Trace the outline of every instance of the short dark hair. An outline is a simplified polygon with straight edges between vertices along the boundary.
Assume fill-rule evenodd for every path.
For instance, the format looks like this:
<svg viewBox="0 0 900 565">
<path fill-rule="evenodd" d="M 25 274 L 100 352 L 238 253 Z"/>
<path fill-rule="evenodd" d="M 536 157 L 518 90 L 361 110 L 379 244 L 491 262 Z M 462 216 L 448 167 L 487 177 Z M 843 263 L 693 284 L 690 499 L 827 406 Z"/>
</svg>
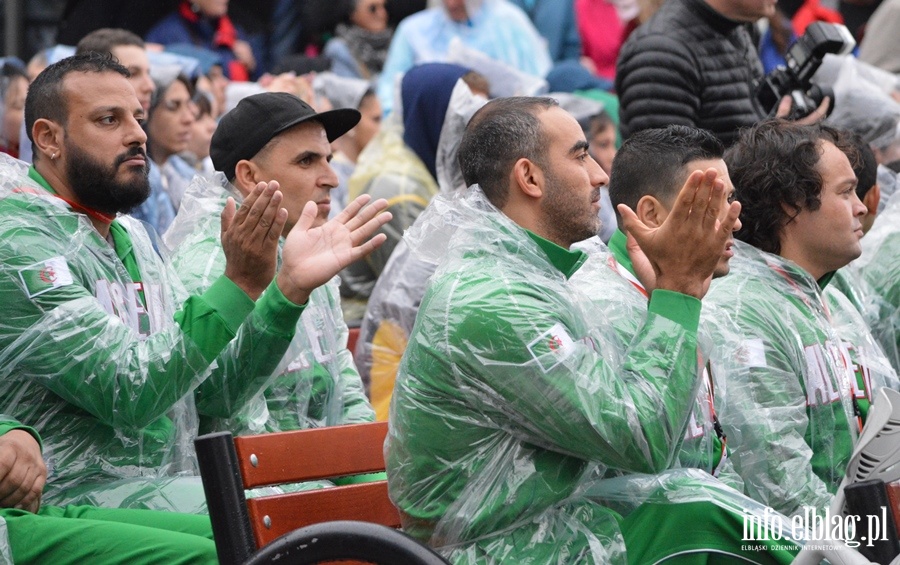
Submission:
<svg viewBox="0 0 900 565">
<path fill-rule="evenodd" d="M 823 142 L 830 142 L 843 152 L 854 151 L 846 132 L 824 125 L 802 125 L 782 120 L 768 120 L 742 131 L 738 140 L 727 152 L 725 158 L 738 200 L 742 203 L 741 221 L 743 226 L 736 234 L 737 238 L 767 252 L 778 254 L 781 250 L 779 236 L 783 227 L 790 222 L 804 209 L 814 211 L 820 208 L 823 179 L 819 169 Z"/>
<path fill-rule="evenodd" d="M 145 43 L 139 36 L 128 30 L 116 28 L 100 28 L 88 34 L 79 41 L 76 47 L 76 54 L 80 54 L 88 52 L 96 52 L 102 54 L 111 54 L 113 48 L 120 46 L 135 46 L 145 49 Z"/>
<path fill-rule="evenodd" d="M 537 114 L 559 105 L 552 98 L 524 97 L 507 97 L 490 101 L 473 115 L 462 138 L 458 153 L 458 160 L 467 187 L 478 183 L 488 199 L 497 207 L 503 207 L 508 197 L 508 177 L 514 163 L 521 158 L 527 158 L 541 165 L 543 148 L 547 143 Z"/>
<path fill-rule="evenodd" d="M 876 158 L 870 144 L 864 140 L 862 136 L 857 133 L 848 131 L 848 140 L 852 147 L 850 151 L 845 151 L 858 182 L 856 189 L 857 195 L 861 201 L 877 182 L 877 170 L 878 166 Z"/>
<path fill-rule="evenodd" d="M 664 128 L 647 129 L 635 133 L 626 140 L 618 151 L 613 161 L 609 187 L 610 198 L 615 211 L 618 204 L 624 204 L 635 210 L 640 199 L 646 195 L 653 196 L 665 204 L 671 203 L 684 183 L 683 169 L 690 162 L 702 159 L 722 159 L 725 149 L 720 140 L 707 130 L 681 125 L 671 125 Z M 616 209 L 616 216 L 622 226 L 621 219 Z"/>
</svg>

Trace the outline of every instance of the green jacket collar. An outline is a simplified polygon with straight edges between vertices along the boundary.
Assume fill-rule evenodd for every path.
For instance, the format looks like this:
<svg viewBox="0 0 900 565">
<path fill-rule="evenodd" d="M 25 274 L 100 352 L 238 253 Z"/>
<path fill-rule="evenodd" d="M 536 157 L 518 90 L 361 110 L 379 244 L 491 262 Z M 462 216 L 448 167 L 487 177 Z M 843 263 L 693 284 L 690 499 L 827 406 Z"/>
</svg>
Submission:
<svg viewBox="0 0 900 565">
<path fill-rule="evenodd" d="M 544 252 L 552 265 L 564 274 L 566 278 L 571 277 L 586 260 L 588 255 L 578 249 L 574 251 L 565 249 L 552 242 L 537 235 L 529 230 L 525 230 L 527 234 L 531 237 Z"/>
<path fill-rule="evenodd" d="M 52 194 L 56 195 L 57 193 L 43 177 L 36 170 L 33 165 L 28 168 L 28 177 L 36 182 Z"/>
<path fill-rule="evenodd" d="M 835 275 L 837 271 L 832 271 L 834 272 L 827 273 L 817 281 L 820 288 L 824 291 L 825 287 L 831 282 Z"/>
</svg>

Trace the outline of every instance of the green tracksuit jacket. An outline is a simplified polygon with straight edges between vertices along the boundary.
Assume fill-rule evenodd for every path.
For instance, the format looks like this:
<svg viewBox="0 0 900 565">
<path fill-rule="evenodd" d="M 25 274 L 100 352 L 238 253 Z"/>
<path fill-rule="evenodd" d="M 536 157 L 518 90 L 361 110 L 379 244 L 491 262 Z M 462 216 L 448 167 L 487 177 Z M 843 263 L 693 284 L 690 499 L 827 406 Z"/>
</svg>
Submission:
<svg viewBox="0 0 900 565">
<path fill-rule="evenodd" d="M 86 563 L 101 565 L 150 565 L 158 563 L 193 565 L 207 564 L 212 565 L 218 562 L 208 517 L 146 510 L 112 509 L 83 506 L 53 507 L 43 504 L 37 514 L 10 508 L 0 509 L 0 565 L 39 565 L 49 563 L 60 565 L 80 565 Z M 40 444 L 41 439 L 34 429 L 24 426 L 8 416 L 0 415 L 0 436 L 14 429 L 22 429 L 32 434 Z"/>
<path fill-rule="evenodd" d="M 194 391 L 210 409 L 225 400 L 219 391 L 247 387 L 257 393 L 264 384 L 248 379 L 226 384 L 209 372 L 210 365 L 223 349 L 232 348 L 249 364 L 275 364 L 290 343 L 302 308 L 291 303 L 274 287 L 254 304 L 232 281 L 220 277 L 204 295 L 188 297 L 166 265 L 158 258 L 143 227 L 126 215 L 112 222 L 110 243 L 102 238 L 86 217 L 55 196 L 33 168 L 28 174 L 20 162 L 5 160 L 0 165 L 0 298 L 5 309 L 0 328 L 0 410 L 42 432 L 49 473 L 45 501 L 51 504 L 87 503 L 102 506 L 122 506 L 203 511 L 203 496 L 198 479 L 189 479 L 188 492 L 167 492 L 166 487 L 193 469 L 193 439 L 198 425 Z"/>
<path fill-rule="evenodd" d="M 572 278 L 572 282 L 604 311 L 619 340 L 619 349 L 624 350 L 640 328 L 647 311 L 648 299 L 646 291 L 635 276 L 630 258 L 625 247 L 626 235 L 617 229 L 606 248 L 596 237 L 575 246 L 589 254 L 589 260 Z M 722 439 L 716 431 L 713 417 L 715 412 L 715 392 L 703 363 L 698 363 L 699 389 L 695 406 L 686 424 L 683 441 L 678 456 L 678 464 L 683 467 L 699 468 L 719 477 L 730 486 L 740 491 L 743 486 L 740 477 L 735 473 L 726 453 Z"/>
<path fill-rule="evenodd" d="M 420 221 L 418 233 L 432 234 L 449 247 L 426 292 L 401 365 L 391 407 L 390 429 L 385 448 L 391 498 L 402 512 L 404 530 L 439 547 L 453 562 L 598 563 L 624 560 L 624 547 L 615 512 L 581 495 L 583 485 L 610 470 L 656 473 L 671 465 L 695 400 L 698 383 L 696 337 L 700 303 L 696 299 L 668 291 L 654 291 L 644 322 L 624 351 L 619 349 L 616 333 L 603 323 L 604 313 L 567 281 L 587 257 L 581 252 L 564 250 L 525 231 L 490 206 L 477 188 L 455 204 L 458 227 L 448 239 L 445 231 L 428 229 L 428 218 Z"/>
<path fill-rule="evenodd" d="M 219 413 L 207 409 L 200 419 L 201 432 L 227 430 L 236 434 L 273 432 L 372 421 L 374 414 L 365 396 L 359 376 L 347 347 L 348 331 L 341 314 L 337 278 L 313 292 L 297 324 L 297 331 L 290 346 L 276 367 L 251 365 L 243 358 L 233 356 L 234 350 L 226 350 L 218 356 L 213 374 L 225 385 L 248 378 L 269 382 L 263 393 L 249 397 L 231 394 L 229 389 L 215 395 L 229 400 Z M 199 294 L 208 290 L 224 272 L 225 262 L 220 239 L 221 214 L 229 194 L 239 199 L 235 191 L 223 188 L 224 177 L 212 182 L 197 176 L 184 196 L 178 216 L 164 237 L 165 245 L 172 249 L 170 263 L 190 293 Z"/>
<path fill-rule="evenodd" d="M 718 403 L 736 470 L 742 475 L 747 495 L 787 515 L 803 512 L 806 505 L 824 512 L 843 477 L 859 430 L 852 400 L 855 380 L 841 339 L 835 331 L 819 285 L 809 274 L 793 263 L 736 241 L 730 275 L 713 281 L 705 302 L 703 326 L 711 332 L 715 348 L 711 356 L 722 401 Z"/>
</svg>

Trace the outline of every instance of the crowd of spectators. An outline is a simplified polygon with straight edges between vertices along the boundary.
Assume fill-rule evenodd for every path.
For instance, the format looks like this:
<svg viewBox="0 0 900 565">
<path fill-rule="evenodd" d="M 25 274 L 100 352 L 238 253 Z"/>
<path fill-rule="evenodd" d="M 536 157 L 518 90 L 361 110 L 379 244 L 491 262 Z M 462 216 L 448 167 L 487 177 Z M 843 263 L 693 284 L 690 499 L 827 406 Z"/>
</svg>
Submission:
<svg viewBox="0 0 900 565">
<path fill-rule="evenodd" d="M 0 563 L 213 563 L 216 559 L 191 440 L 206 432 L 261 433 L 387 420 L 390 427 L 384 450 L 390 494 L 407 532 L 454 563 L 654 563 L 668 559 L 790 563 L 816 533 L 790 529 L 797 516 L 825 513 L 837 494 L 881 389 L 900 390 L 900 235 L 897 188 L 900 159 L 900 43 L 891 32 L 897 1 L 643 0 L 271 0 L 254 9 L 229 0 L 181 0 L 151 9 L 149 19 L 95 13 L 98 4 L 71 2 L 57 44 L 27 60 L 0 59 L 0 293 L 5 313 L 0 329 Z M 810 83 L 791 84 L 768 105 L 761 93 L 798 38 L 819 21 L 833 26 L 845 44 L 811 56 Z M 740 536 L 748 516 L 780 521 L 791 535 L 750 546 Z M 867 563 L 845 540 L 825 540 L 822 556 Z M 329 488 L 368 476 L 284 488 Z M 86 19 L 127 22 L 112 28 L 86 24 Z"/>
</svg>

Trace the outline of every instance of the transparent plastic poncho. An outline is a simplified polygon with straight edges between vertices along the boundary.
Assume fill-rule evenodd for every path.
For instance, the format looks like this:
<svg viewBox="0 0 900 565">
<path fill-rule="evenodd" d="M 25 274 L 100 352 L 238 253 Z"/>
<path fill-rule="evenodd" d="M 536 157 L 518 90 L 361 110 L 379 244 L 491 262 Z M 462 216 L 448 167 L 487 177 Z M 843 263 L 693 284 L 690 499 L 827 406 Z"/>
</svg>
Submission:
<svg viewBox="0 0 900 565">
<path fill-rule="evenodd" d="M 216 360 L 216 366 L 212 373 L 226 388 L 216 394 L 224 401 L 218 409 L 201 414 L 200 432 L 229 431 L 235 434 L 274 432 L 371 421 L 374 415 L 365 395 L 351 355 L 347 349 L 348 329 L 342 318 L 338 293 L 338 281 L 336 277 L 314 291 L 297 324 L 296 332 L 287 349 L 273 363 L 250 365 L 238 349 L 226 348 Z M 163 239 L 169 251 L 171 264 L 190 293 L 200 294 L 209 288 L 225 271 L 225 259 L 220 239 L 221 213 L 229 196 L 241 201 L 240 193 L 218 172 L 213 181 L 197 176 L 187 191 L 179 215 Z M 259 384 L 254 387 L 231 387 L 232 383 L 252 379 Z M 206 405 L 201 401 L 201 413 Z"/>
<path fill-rule="evenodd" d="M 900 194 L 895 193 L 889 200 L 883 211 L 877 216 L 872 228 L 861 241 L 863 255 L 851 264 L 852 271 L 870 290 L 866 295 L 867 318 L 884 350 L 891 356 L 894 368 L 900 371 L 900 301 Z"/>
<path fill-rule="evenodd" d="M 841 56 L 828 55 L 813 80 L 832 86 L 834 93 L 834 108 L 825 122 L 833 126 L 853 131 L 861 135 L 864 140 L 879 150 L 886 151 L 900 143 L 898 136 L 898 122 L 900 122 L 900 103 L 890 95 L 900 86 L 897 76 L 863 62 L 851 55 Z"/>
<path fill-rule="evenodd" d="M 865 416 L 879 389 L 883 387 L 900 390 L 900 380 L 894 365 L 897 358 L 897 348 L 889 306 L 854 269 L 848 267 L 837 271 L 824 290 L 832 324 L 841 341 L 854 374 L 853 389 L 855 398 Z"/>
<path fill-rule="evenodd" d="M 658 472 L 672 465 L 698 390 L 696 333 L 662 316 L 651 312 L 624 349 L 607 322 L 607 315 L 573 285 L 526 232 L 488 203 L 477 186 L 457 198 L 440 195 L 406 237 L 413 251 L 426 261 L 442 258 L 425 295 L 399 371 L 391 407 L 389 433 L 385 448 L 391 498 L 400 510 L 405 531 L 437 547 L 454 562 L 518 562 L 528 556 L 532 563 L 578 563 L 622 561 L 625 550 L 613 511 L 583 495 L 587 484 L 609 472 Z"/>
<path fill-rule="evenodd" d="M 178 281 L 158 257 L 143 226 L 125 215 L 116 221 L 130 236 L 132 254 L 140 270 L 143 302 L 121 260 L 88 220 L 27 176 L 27 164 L 0 155 L 0 257 L 0 302 L 5 310 L 0 332 L 0 410 L 41 432 L 49 477 L 43 498 L 44 504 L 63 505 L 71 503 L 199 511 L 206 507 L 198 479 L 178 477 L 193 470 L 193 440 L 197 418 L 191 394 L 206 377 L 209 363 L 172 318 L 186 296 Z"/>
<path fill-rule="evenodd" d="M 406 346 L 427 281 L 436 267 L 436 263 L 424 261 L 410 254 L 408 246 L 402 240 L 396 247 L 373 288 L 362 323 L 355 356 L 360 373 L 369 390 L 369 394 L 379 420 L 387 420 L 389 403 L 400 359 Z M 436 171 L 441 193 L 448 194 L 463 191 L 467 188 L 457 161 L 458 150 L 466 126 L 472 115 L 486 103 L 486 98 L 473 94 L 464 81 L 459 80 L 453 90 L 440 134 L 436 157 Z M 433 202 L 428 206 L 445 206 L 445 201 Z M 437 214 L 445 215 L 443 210 Z"/>
<path fill-rule="evenodd" d="M 359 155 L 356 167 L 348 183 L 348 202 L 365 193 L 370 194 L 373 199 L 386 198 L 393 218 L 378 230 L 387 236 L 387 241 L 363 260 L 356 262 L 341 272 L 342 296 L 357 299 L 363 309 L 356 314 L 361 319 L 367 301 L 377 280 L 396 246 L 401 240 L 404 232 L 414 221 L 438 191 L 438 187 L 433 177 L 421 160 L 403 141 L 402 112 L 399 108 L 384 121 L 379 131 Z"/>
<path fill-rule="evenodd" d="M 588 261 L 571 277 L 571 283 L 592 300 L 597 308 L 603 311 L 613 333 L 617 349 L 624 351 L 640 329 L 647 315 L 648 298 L 639 282 L 625 277 L 632 276 L 623 265 L 619 264 L 612 253 L 597 236 L 572 246 L 588 254 Z M 742 481 L 735 471 L 727 453 L 727 442 L 723 442 L 715 430 L 714 419 L 717 403 L 715 396 L 719 393 L 710 379 L 709 366 L 701 353 L 697 359 L 696 369 L 699 381 L 698 392 L 693 410 L 689 416 L 678 455 L 677 464 L 682 467 L 701 469 L 719 478 L 733 488 L 742 491 Z M 701 351 L 708 351 L 710 347 L 700 328 Z"/>
<path fill-rule="evenodd" d="M 897 191 L 898 181 L 898 173 L 883 164 L 879 164 L 877 170 L 877 183 L 879 187 L 881 195 L 877 211 L 879 215 L 884 211 L 889 201 Z"/>
<path fill-rule="evenodd" d="M 807 506 L 824 512 L 843 477 L 859 430 L 851 400 L 855 380 L 842 341 L 832 325 L 831 315 L 818 285 L 807 272 L 790 262 L 736 240 L 729 275 L 714 280 L 704 302 L 702 325 L 712 338 L 711 361 L 717 389 L 716 404 L 727 437 L 734 466 L 743 479 L 747 495 L 786 515 L 802 514 Z"/>
</svg>

